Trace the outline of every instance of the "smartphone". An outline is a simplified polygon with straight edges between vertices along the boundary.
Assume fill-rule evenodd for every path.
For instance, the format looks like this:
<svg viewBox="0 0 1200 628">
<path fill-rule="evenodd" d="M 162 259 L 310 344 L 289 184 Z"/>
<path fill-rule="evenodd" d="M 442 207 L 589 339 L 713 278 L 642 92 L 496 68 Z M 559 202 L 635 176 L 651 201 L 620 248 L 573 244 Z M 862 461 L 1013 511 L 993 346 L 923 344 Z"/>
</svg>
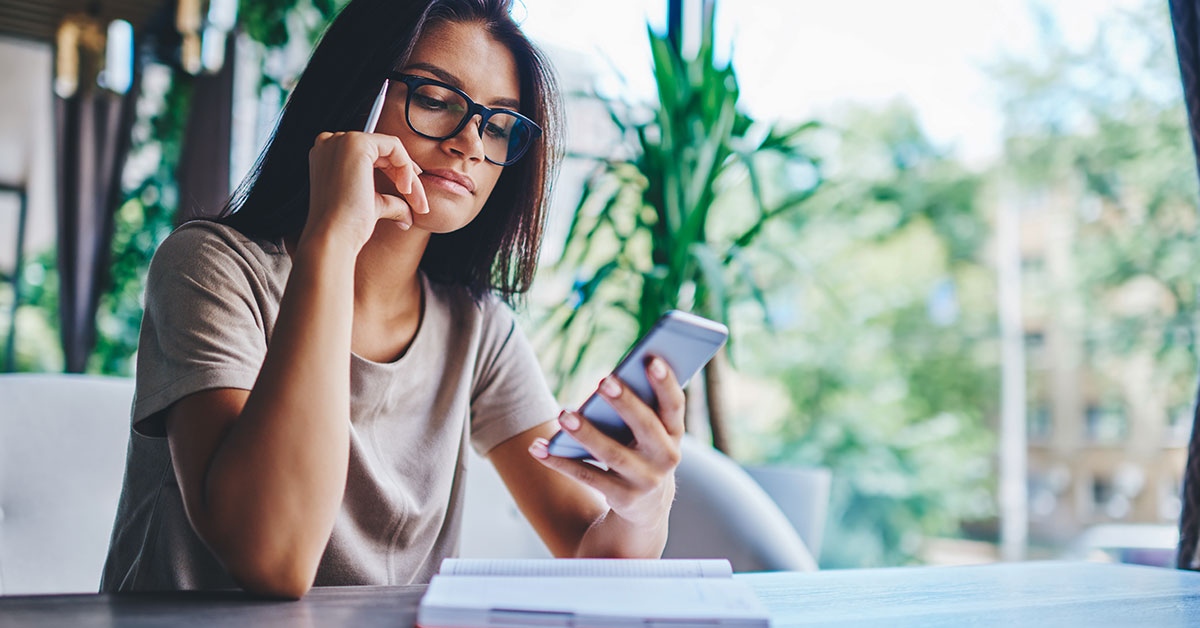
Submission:
<svg viewBox="0 0 1200 628">
<path fill-rule="evenodd" d="M 728 337 L 728 328 L 723 324 L 681 311 L 673 310 L 663 315 L 645 336 L 628 351 L 613 372 L 623 383 L 651 408 L 657 408 L 657 401 L 646 375 L 646 362 L 652 355 L 665 360 L 682 387 L 712 358 Z M 633 433 L 616 411 L 597 393 L 593 393 L 580 408 L 578 413 L 585 417 L 604 433 L 621 443 L 628 444 L 634 440 Z M 575 459 L 594 460 L 590 453 L 566 432 L 561 430 L 549 441 L 548 450 L 551 455 Z"/>
</svg>

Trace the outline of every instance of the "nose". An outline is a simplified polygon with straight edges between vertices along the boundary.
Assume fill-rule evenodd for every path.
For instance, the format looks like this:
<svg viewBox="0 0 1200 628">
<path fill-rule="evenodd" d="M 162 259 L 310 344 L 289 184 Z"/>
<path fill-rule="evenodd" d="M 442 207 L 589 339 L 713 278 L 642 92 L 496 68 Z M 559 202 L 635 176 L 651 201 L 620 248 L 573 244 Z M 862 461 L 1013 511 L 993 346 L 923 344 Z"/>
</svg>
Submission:
<svg viewBox="0 0 1200 628">
<path fill-rule="evenodd" d="M 472 161 L 482 161 L 484 157 L 484 147 L 479 127 L 482 123 L 482 115 L 476 114 L 466 124 L 457 135 L 442 141 L 443 148 L 453 154 L 462 156 Z"/>
</svg>

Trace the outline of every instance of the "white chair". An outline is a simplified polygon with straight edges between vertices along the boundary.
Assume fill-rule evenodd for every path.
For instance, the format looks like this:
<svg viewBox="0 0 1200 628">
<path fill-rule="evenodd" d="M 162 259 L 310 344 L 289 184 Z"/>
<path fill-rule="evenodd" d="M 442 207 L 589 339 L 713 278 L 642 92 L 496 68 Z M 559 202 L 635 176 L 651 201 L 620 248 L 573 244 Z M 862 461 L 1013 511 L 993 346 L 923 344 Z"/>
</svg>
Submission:
<svg viewBox="0 0 1200 628">
<path fill-rule="evenodd" d="M 134 383 L 129 379 L 57 374 L 0 374 L 0 481 L 0 595 L 97 592 L 122 482 L 129 430 L 129 415 Z"/>
<path fill-rule="evenodd" d="M 832 475 L 830 468 L 774 465 L 744 466 L 747 472 L 776 504 L 795 529 L 811 554 L 815 557 L 820 555 L 824 528 L 829 509 Z"/>
<path fill-rule="evenodd" d="M 670 517 L 668 542 L 664 554 L 668 558 L 728 558 L 735 571 L 810 571 L 818 569 L 816 562 L 790 520 L 758 483 L 740 466 L 720 452 L 689 437 L 683 439 L 683 457 L 677 472 L 677 493 Z"/>
</svg>

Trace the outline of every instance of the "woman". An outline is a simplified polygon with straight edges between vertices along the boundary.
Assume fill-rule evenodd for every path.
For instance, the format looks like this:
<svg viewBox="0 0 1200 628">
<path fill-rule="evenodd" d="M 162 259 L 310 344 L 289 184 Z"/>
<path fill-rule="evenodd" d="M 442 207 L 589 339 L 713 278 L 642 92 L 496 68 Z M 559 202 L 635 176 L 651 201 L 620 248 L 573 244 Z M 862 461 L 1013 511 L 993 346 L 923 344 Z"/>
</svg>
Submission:
<svg viewBox="0 0 1200 628">
<path fill-rule="evenodd" d="M 300 79 L 262 160 L 222 220 L 187 223 L 166 239 L 151 264 L 138 357 L 137 389 L 125 482 L 101 590 L 241 588 L 294 599 L 314 585 L 397 584 L 426 581 L 457 547 L 466 445 L 488 455 L 527 518 L 557 556 L 657 557 L 663 548 L 683 425 L 681 388 L 660 359 L 646 365 L 660 402 L 654 411 L 610 377 L 599 388 L 636 431 L 636 445 L 620 446 L 571 411 L 558 414 L 529 346 L 496 294 L 508 299 L 526 290 L 532 277 L 557 141 L 554 86 L 547 64 L 510 19 L 508 0 L 353 0 L 330 26 Z M 547 455 L 546 439 L 561 426 L 609 466 L 609 470 Z M 375 133 L 361 132 L 383 80 L 389 83 Z"/>
</svg>

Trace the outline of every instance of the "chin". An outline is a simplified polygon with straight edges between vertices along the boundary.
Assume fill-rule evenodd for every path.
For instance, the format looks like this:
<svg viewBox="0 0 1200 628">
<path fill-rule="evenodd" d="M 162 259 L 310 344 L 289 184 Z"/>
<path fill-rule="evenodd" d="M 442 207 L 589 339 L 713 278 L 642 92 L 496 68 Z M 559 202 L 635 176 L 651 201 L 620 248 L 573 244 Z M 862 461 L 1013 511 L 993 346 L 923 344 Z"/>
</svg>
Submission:
<svg viewBox="0 0 1200 628">
<path fill-rule="evenodd" d="M 448 233 L 456 231 L 466 226 L 475 219 L 481 209 L 462 202 L 445 202 L 446 199 L 435 198 L 430 198 L 430 212 L 426 214 L 413 214 L 414 227 L 433 233 Z"/>
<path fill-rule="evenodd" d="M 414 216 L 413 227 L 433 233 L 448 233 L 456 231 L 468 225 L 475 216 L 459 217 L 450 212 L 440 212 L 436 209 L 431 208 L 431 212 L 427 214 Z"/>
</svg>

